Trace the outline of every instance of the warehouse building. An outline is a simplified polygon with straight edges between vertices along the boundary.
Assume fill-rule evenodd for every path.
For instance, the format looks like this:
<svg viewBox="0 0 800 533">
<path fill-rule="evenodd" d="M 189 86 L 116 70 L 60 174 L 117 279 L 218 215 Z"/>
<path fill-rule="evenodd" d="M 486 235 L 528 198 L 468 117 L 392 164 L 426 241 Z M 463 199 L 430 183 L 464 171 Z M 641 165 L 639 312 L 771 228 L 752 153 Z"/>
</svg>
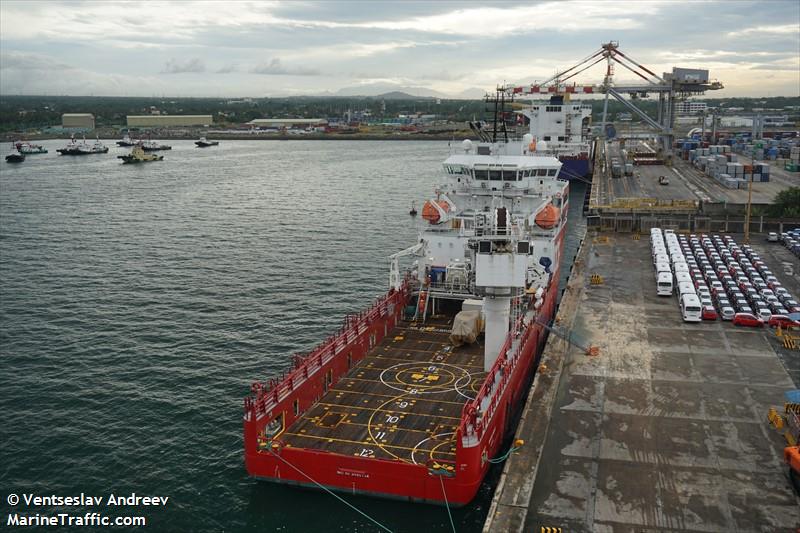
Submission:
<svg viewBox="0 0 800 533">
<path fill-rule="evenodd" d="M 294 118 L 282 118 L 280 119 L 254 119 L 247 123 L 249 125 L 258 128 L 305 128 L 321 126 L 326 126 L 329 122 L 324 119 L 310 118 L 312 119 Z"/>
<path fill-rule="evenodd" d="M 127 115 L 127 127 L 180 127 L 203 126 L 209 126 L 213 124 L 213 119 L 212 115 Z"/>
<path fill-rule="evenodd" d="M 66 129 L 83 130 L 93 130 L 95 127 L 95 119 L 93 115 L 88 113 L 66 113 L 62 115 L 62 128 Z"/>
</svg>

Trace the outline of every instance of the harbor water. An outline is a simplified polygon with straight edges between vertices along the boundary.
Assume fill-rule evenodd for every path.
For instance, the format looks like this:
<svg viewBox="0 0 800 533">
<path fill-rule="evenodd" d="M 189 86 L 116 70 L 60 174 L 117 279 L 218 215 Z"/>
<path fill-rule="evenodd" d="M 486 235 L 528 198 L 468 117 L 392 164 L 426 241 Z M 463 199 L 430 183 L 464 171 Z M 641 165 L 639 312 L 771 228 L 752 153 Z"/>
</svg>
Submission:
<svg viewBox="0 0 800 533">
<path fill-rule="evenodd" d="M 414 243 L 420 220 L 407 215 L 413 199 L 419 207 L 431 195 L 449 151 L 448 142 L 316 141 L 222 141 L 218 147 L 199 149 L 188 141 L 173 141 L 162 162 L 123 166 L 116 157 L 130 150 L 112 147 L 110 154 L 72 157 L 55 154 L 66 141 L 45 141 L 49 154 L 27 156 L 25 163 L 0 167 L 0 453 L 4 514 L 16 511 L 7 504 L 5 494 L 167 496 L 166 507 L 100 510 L 106 515 L 145 515 L 148 531 L 375 531 L 376 526 L 326 493 L 252 481 L 245 473 L 242 455 L 242 400 L 253 380 L 270 378 L 289 368 L 292 354 L 307 351 L 339 327 L 345 314 L 360 311 L 387 288 L 389 255 Z M 393 531 L 452 531 L 446 508 L 345 495 L 346 499 Z M 457 531 L 480 531 L 500 469 L 496 467 L 471 505 L 452 511 Z M 583 183 L 572 184 L 570 230 L 564 257 L 572 260 L 582 224 Z M 34 512 L 54 514 L 64 509 L 44 506 Z M 71 507 L 72 515 L 96 510 L 88 507 Z"/>
</svg>

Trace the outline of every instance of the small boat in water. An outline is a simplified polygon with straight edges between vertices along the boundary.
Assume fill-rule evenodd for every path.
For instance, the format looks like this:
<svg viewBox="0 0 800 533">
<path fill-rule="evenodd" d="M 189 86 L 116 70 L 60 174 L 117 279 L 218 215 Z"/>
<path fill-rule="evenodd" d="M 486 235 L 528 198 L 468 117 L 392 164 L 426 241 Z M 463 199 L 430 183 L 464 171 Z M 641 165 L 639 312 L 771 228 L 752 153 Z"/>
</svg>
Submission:
<svg viewBox="0 0 800 533">
<path fill-rule="evenodd" d="M 145 152 L 165 150 L 170 150 L 173 148 L 169 145 L 163 144 L 151 140 L 148 140 L 141 143 L 142 148 Z"/>
<path fill-rule="evenodd" d="M 206 147 L 215 146 L 219 144 L 219 142 L 217 141 L 210 141 L 205 138 L 207 137 L 202 137 L 197 141 L 194 143 L 199 147 Z"/>
<path fill-rule="evenodd" d="M 6 162 L 11 163 L 20 163 L 24 161 L 26 157 L 25 155 L 19 152 L 12 152 L 12 153 L 6 156 L 5 158 Z"/>
<path fill-rule="evenodd" d="M 13 145 L 20 154 L 28 155 L 33 154 L 48 153 L 48 150 L 41 145 L 39 145 L 23 141 L 18 141 Z"/>
<path fill-rule="evenodd" d="M 73 137 L 64 149 L 58 149 L 57 152 L 62 155 L 87 155 L 101 153 L 107 153 L 110 149 L 98 140 L 92 145 L 88 144 L 84 138 L 79 144 Z"/>
<path fill-rule="evenodd" d="M 116 142 L 117 145 L 121 147 L 131 147 L 136 145 L 137 141 L 131 139 L 129 135 L 125 135 L 122 140 Z"/>
<path fill-rule="evenodd" d="M 123 164 L 130 164 L 150 162 L 163 160 L 163 156 L 151 154 L 145 152 L 141 143 L 133 147 L 130 154 L 119 156 L 117 157 L 123 161 Z"/>
</svg>

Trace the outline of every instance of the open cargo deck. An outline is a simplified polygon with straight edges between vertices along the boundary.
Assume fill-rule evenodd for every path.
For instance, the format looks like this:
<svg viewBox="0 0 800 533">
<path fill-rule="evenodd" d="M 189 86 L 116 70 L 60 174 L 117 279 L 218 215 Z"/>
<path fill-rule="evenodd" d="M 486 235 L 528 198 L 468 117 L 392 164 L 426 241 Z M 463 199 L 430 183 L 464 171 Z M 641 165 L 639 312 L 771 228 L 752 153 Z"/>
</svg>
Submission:
<svg viewBox="0 0 800 533">
<path fill-rule="evenodd" d="M 322 398 L 290 425 L 281 437 L 285 446 L 313 449 L 340 454 L 398 460 L 415 464 L 424 464 L 430 460 L 450 462 L 455 459 L 456 444 L 455 437 L 465 402 L 474 398 L 487 374 L 483 369 L 483 343 L 481 337 L 476 343 L 455 348 L 448 342 L 453 318 L 438 316 L 425 322 L 401 322 L 376 346 L 344 376 L 328 389 Z"/>
</svg>

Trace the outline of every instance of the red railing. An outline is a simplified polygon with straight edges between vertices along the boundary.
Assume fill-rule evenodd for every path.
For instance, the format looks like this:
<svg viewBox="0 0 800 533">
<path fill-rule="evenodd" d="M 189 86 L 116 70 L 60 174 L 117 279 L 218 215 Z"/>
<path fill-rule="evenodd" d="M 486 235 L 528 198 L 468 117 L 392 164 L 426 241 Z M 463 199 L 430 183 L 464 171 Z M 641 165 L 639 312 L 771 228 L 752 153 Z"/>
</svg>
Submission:
<svg viewBox="0 0 800 533">
<path fill-rule="evenodd" d="M 244 405 L 246 414 L 254 407 L 256 418 L 259 418 L 273 409 L 283 400 L 316 373 L 349 345 L 358 339 L 359 335 L 365 333 L 374 322 L 388 314 L 390 305 L 401 306 L 405 303 L 408 293 L 408 281 L 405 280 L 399 291 L 392 290 L 361 313 L 347 316 L 345 323 L 338 333 L 329 337 L 307 355 L 295 355 L 294 369 L 279 379 L 271 379 L 266 382 L 254 382 L 251 387 L 252 395 L 245 398 Z"/>
<path fill-rule="evenodd" d="M 477 445 L 483 436 L 485 430 L 489 425 L 512 376 L 522 353 L 535 329 L 531 327 L 524 327 L 515 351 L 511 351 L 515 331 L 519 331 L 522 326 L 522 318 L 520 318 L 516 325 L 509 333 L 499 352 L 499 356 L 488 373 L 475 398 L 463 406 L 459 429 L 465 447 Z M 488 403 L 482 412 L 481 405 L 488 396 Z M 502 373 L 498 381 L 498 373 Z M 547 301 L 544 305 L 548 305 Z"/>
</svg>

